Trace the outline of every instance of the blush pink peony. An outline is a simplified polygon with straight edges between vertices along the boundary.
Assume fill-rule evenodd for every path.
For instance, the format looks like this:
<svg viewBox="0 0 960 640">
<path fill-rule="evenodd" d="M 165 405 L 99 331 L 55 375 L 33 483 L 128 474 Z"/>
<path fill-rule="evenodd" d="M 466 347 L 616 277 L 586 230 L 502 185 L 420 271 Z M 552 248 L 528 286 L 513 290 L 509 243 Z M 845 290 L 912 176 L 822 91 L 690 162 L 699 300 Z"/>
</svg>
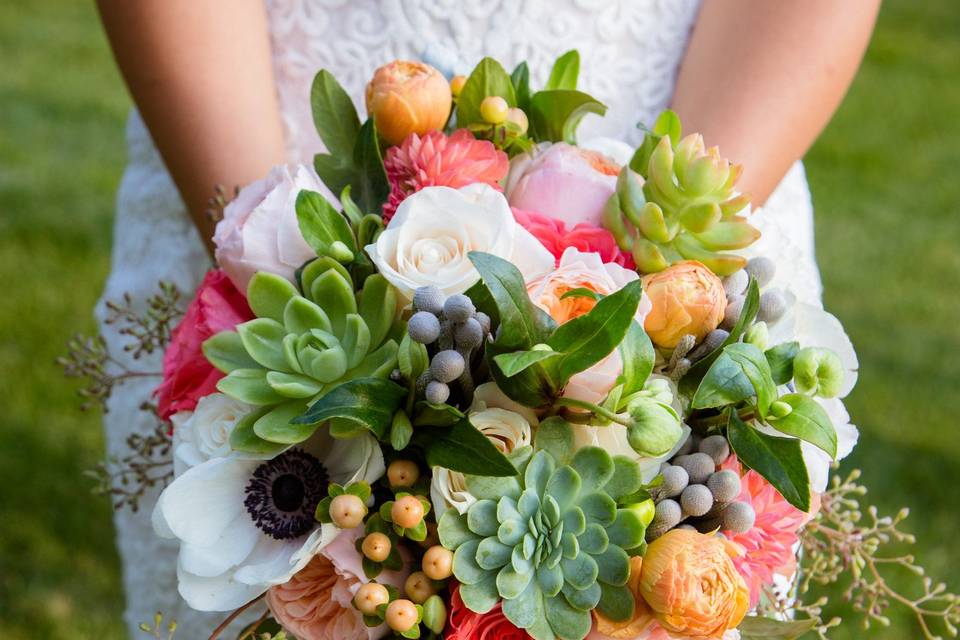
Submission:
<svg viewBox="0 0 960 640">
<path fill-rule="evenodd" d="M 634 269 L 633 257 L 620 251 L 613 236 L 607 229 L 589 224 L 581 223 L 569 228 L 561 221 L 536 212 L 512 208 L 516 220 L 542 243 L 555 257 L 558 263 L 562 255 L 567 248 L 573 247 L 585 253 L 593 252 L 599 254 L 604 263 L 615 263 L 629 269 Z"/>
<path fill-rule="evenodd" d="M 744 554 L 734 559 L 734 564 L 749 586 L 751 608 L 756 606 L 759 601 L 762 588 L 773 583 L 775 574 L 791 577 L 796 569 L 796 545 L 798 541 L 798 531 L 819 509 L 819 496 L 815 493 L 811 513 L 807 514 L 789 504 L 769 482 L 753 470 L 744 473 L 736 457 L 732 455 L 721 465 L 721 469 L 729 469 L 741 474 L 741 492 L 737 500 L 751 504 L 756 512 L 755 525 L 747 533 L 737 534 L 730 531 L 723 532 L 727 538 L 745 550 Z"/>
<path fill-rule="evenodd" d="M 615 191 L 620 165 L 601 153 L 562 143 L 544 143 L 530 152 L 516 156 L 512 161 L 505 189 L 508 200 L 513 207 L 540 212 L 569 226 L 585 223 L 595 226 L 600 225 L 602 211 L 607 201 Z"/>
<path fill-rule="evenodd" d="M 205 277 L 177 327 L 173 330 L 170 343 L 163 355 L 163 381 L 156 391 L 158 402 L 158 412 L 164 420 L 179 411 L 193 411 L 199 399 L 216 391 L 216 382 L 225 375 L 215 368 L 204 356 L 201 348 L 204 341 L 219 332 L 233 329 L 236 325 L 254 317 L 244 297 L 222 270 L 211 270 Z"/>
<path fill-rule="evenodd" d="M 566 292 L 579 288 L 585 288 L 600 294 L 608 295 L 617 291 L 630 282 L 639 278 L 637 273 L 613 263 L 604 263 L 598 253 L 583 253 L 572 247 L 564 250 L 557 267 L 553 272 L 529 282 L 527 287 L 531 300 L 560 324 L 573 319 L 590 311 L 596 303 L 591 297 L 562 297 Z M 615 383 L 622 370 L 622 361 L 619 351 L 615 350 L 592 367 L 573 376 L 564 391 L 565 396 L 594 403 L 600 403 Z M 644 293 L 638 308 L 635 320 L 642 326 L 652 306 Z"/>
<path fill-rule="evenodd" d="M 360 586 L 369 581 L 365 578 L 355 543 L 363 534 L 363 527 L 343 531 L 288 582 L 272 587 L 267 591 L 266 600 L 271 612 L 284 629 L 301 640 L 325 640 L 330 637 L 339 640 L 375 640 L 389 634 L 387 626 L 367 627 L 360 612 L 351 603 Z M 376 579 L 380 583 L 402 589 L 408 572 L 383 571 Z"/>
<path fill-rule="evenodd" d="M 443 186 L 458 188 L 475 183 L 483 183 L 500 190 L 499 181 L 505 177 L 509 168 L 509 162 L 505 153 L 499 150 L 489 141 L 477 140 L 467 129 L 460 129 L 448 136 L 439 131 L 431 131 L 423 135 L 411 134 L 400 145 L 388 149 L 384 162 L 391 189 L 388 200 L 383 209 L 384 221 L 390 221 L 402 201 L 410 195 L 426 187 Z"/>
</svg>

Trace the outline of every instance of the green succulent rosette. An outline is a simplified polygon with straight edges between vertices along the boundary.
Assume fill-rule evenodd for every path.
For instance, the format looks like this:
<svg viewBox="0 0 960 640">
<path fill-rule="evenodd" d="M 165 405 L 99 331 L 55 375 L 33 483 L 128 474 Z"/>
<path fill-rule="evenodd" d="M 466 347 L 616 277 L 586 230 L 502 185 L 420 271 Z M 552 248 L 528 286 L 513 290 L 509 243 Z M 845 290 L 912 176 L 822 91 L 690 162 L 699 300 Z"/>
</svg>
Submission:
<svg viewBox="0 0 960 640">
<path fill-rule="evenodd" d="M 204 342 L 203 351 L 208 360 L 227 375 L 219 381 L 217 388 L 226 395 L 258 407 L 237 425 L 231 437 L 233 449 L 250 453 L 269 453 L 306 440 L 317 426 L 291 424 L 291 420 L 303 414 L 310 404 L 344 383 L 359 378 L 386 378 L 397 365 L 398 344 L 391 336 L 397 333 L 398 308 L 395 290 L 381 275 L 366 277 L 361 291 L 355 292 L 350 274 L 340 263 L 328 257 L 321 257 L 307 265 L 298 276 L 298 287 L 276 274 L 258 272 L 248 286 L 248 302 L 257 318 L 237 326 L 235 331 L 221 332 Z M 333 435 L 343 437 L 358 433 L 357 426 L 336 418 L 330 423 Z"/>
<path fill-rule="evenodd" d="M 626 586 L 630 573 L 629 557 L 642 551 L 646 524 L 641 513 L 626 503 L 643 487 L 637 463 L 623 456 L 612 456 L 599 447 L 584 447 L 571 456 L 560 445 L 534 451 L 529 446 L 514 451 L 509 458 L 520 472 L 518 476 L 502 478 L 467 476 L 467 489 L 478 499 L 464 515 L 449 509 L 440 520 L 438 531 L 442 545 L 455 551 L 453 568 L 465 606 L 478 613 L 486 613 L 501 599 L 504 616 L 538 640 L 580 640 L 589 633 L 594 607 L 612 620 L 627 620 L 633 616 L 634 600 Z"/>
<path fill-rule="evenodd" d="M 716 147 L 706 149 L 701 135 L 691 135 L 681 139 L 680 121 L 672 111 L 663 113 L 628 166 L 621 171 L 616 192 L 609 200 L 603 215 L 603 223 L 614 235 L 621 249 L 631 254 L 640 271 L 646 273 L 658 272 L 679 261 L 698 260 L 720 276 L 727 276 L 743 267 L 746 261 L 743 257 L 726 252 L 746 248 L 760 237 L 760 232 L 739 215 L 749 203 L 749 196 L 736 192 L 735 185 L 742 168 L 721 157 Z"/>
</svg>

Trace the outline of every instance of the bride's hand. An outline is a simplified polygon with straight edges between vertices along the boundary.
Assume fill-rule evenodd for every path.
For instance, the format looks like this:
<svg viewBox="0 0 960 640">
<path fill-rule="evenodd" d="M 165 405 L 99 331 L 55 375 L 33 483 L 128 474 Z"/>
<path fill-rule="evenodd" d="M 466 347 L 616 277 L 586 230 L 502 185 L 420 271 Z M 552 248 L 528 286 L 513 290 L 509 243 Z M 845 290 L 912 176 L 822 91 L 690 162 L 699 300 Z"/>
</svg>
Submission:
<svg viewBox="0 0 960 640">
<path fill-rule="evenodd" d="M 870 38 L 880 0 L 860 0 L 853 2 L 823 0 L 706 0 L 696 23 L 689 47 L 681 66 L 673 102 L 686 130 L 702 132 L 708 146 L 719 145 L 722 155 L 746 166 L 739 188 L 752 195 L 755 206 L 763 203 L 795 161 L 802 157 L 832 116 L 853 78 Z"/>
<path fill-rule="evenodd" d="M 264 177 L 272 166 L 284 161 L 283 135 L 273 76 L 268 25 L 264 3 L 258 0 L 98 0 L 99 9 L 117 61 L 140 112 L 193 219 L 209 249 L 212 245 L 213 222 L 205 214 L 215 184 L 231 188 Z"/>
</svg>

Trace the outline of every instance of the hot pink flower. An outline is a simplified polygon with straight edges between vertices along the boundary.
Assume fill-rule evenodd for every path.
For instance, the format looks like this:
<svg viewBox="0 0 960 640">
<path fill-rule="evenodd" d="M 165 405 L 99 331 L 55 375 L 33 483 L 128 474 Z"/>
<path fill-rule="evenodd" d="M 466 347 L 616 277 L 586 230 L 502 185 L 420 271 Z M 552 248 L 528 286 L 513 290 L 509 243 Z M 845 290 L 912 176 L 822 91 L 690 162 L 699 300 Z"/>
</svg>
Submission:
<svg viewBox="0 0 960 640">
<path fill-rule="evenodd" d="M 450 613 L 445 636 L 446 640 L 526 640 L 530 637 L 526 631 L 518 628 L 509 621 L 502 612 L 502 605 L 499 601 L 490 611 L 484 614 L 478 614 L 467 608 L 459 594 L 459 584 L 451 588 L 450 605 Z"/>
<path fill-rule="evenodd" d="M 795 545 L 798 541 L 798 531 L 815 514 L 819 507 L 818 495 L 814 495 L 814 506 L 809 515 L 789 504 L 770 483 L 753 470 L 744 473 L 735 455 L 731 455 L 721 466 L 722 469 L 732 469 L 741 475 L 742 490 L 737 500 L 751 504 L 756 512 L 756 520 L 753 528 L 741 535 L 725 530 L 724 535 L 744 549 L 745 553 L 734 559 L 734 563 L 750 588 L 751 608 L 758 604 L 762 586 L 772 584 L 775 573 L 789 577 L 794 573 L 796 565 Z"/>
<path fill-rule="evenodd" d="M 216 384 L 223 374 L 209 363 L 202 353 L 201 346 L 204 341 L 219 332 L 232 329 L 237 325 L 254 317 L 243 295 L 237 290 L 222 270 L 212 270 L 205 276 L 184 316 L 172 333 L 171 340 L 163 356 L 163 381 L 156 391 L 158 398 L 158 411 L 161 417 L 166 418 L 179 411 L 194 410 L 199 399 L 216 391 Z"/>
<path fill-rule="evenodd" d="M 586 223 L 578 223 L 570 230 L 562 221 L 534 211 L 512 208 L 515 219 L 544 245 L 555 257 L 558 263 L 565 249 L 572 246 L 584 253 L 598 253 L 604 263 L 615 263 L 629 269 L 634 269 L 633 257 L 620 251 L 612 234 L 606 229 Z"/>
<path fill-rule="evenodd" d="M 448 137 L 440 131 L 431 131 L 422 136 L 413 133 L 400 145 L 388 149 L 384 162 L 391 190 L 388 200 L 383 209 L 383 218 L 388 222 L 402 201 L 408 196 L 428 186 L 444 186 L 459 188 L 475 183 L 485 183 L 500 191 L 499 181 L 505 177 L 509 169 L 509 162 L 506 154 L 495 147 L 491 142 L 478 140 L 466 129 L 459 129 Z"/>
</svg>

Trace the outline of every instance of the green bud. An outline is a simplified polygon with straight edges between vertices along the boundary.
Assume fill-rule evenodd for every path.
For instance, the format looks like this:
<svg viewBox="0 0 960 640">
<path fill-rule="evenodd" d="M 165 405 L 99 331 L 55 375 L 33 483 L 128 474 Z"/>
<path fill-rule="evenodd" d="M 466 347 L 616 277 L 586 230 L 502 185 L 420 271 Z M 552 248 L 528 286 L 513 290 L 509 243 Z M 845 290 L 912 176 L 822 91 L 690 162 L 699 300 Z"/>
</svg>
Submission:
<svg viewBox="0 0 960 640">
<path fill-rule="evenodd" d="M 793 407 L 787 403 L 779 400 L 772 403 L 769 410 L 770 415 L 774 418 L 779 419 L 788 415 L 793 411 Z"/>
<path fill-rule="evenodd" d="M 337 240 L 329 245 L 329 255 L 339 262 L 346 264 L 351 263 L 355 257 L 353 253 L 346 244 L 339 240 Z"/>
<path fill-rule="evenodd" d="M 683 432 L 681 421 L 675 410 L 669 405 L 646 398 L 639 398 L 630 404 L 628 410 L 632 423 L 628 428 L 628 440 L 632 448 L 639 454 L 646 457 L 655 457 L 663 455 L 670 451 L 682 436 Z"/>
<path fill-rule="evenodd" d="M 538 343 L 530 349 L 534 351 L 539 351 L 552 352 L 553 348 L 549 345 L 545 343 Z"/>
<path fill-rule="evenodd" d="M 428 629 L 437 634 L 443 633 L 442 632 L 447 620 L 447 611 L 442 599 L 440 596 L 435 594 L 429 597 L 423 604 L 423 617 L 422 621 Z"/>
<path fill-rule="evenodd" d="M 762 351 L 766 350 L 769 337 L 769 332 L 767 324 L 764 322 L 757 322 L 749 328 L 744 338 L 744 341 L 755 346 Z"/>
<path fill-rule="evenodd" d="M 648 499 L 641 502 L 630 505 L 627 509 L 631 510 L 637 515 L 641 522 L 647 528 L 653 520 L 656 510 L 655 502 L 651 499 Z"/>
<path fill-rule="evenodd" d="M 798 391 L 810 395 L 816 395 L 826 398 L 831 398 L 838 395 L 842 387 L 844 376 L 842 361 L 836 353 L 829 349 L 823 348 L 808 347 L 800 350 L 794 360 L 794 379 Z"/>
</svg>

